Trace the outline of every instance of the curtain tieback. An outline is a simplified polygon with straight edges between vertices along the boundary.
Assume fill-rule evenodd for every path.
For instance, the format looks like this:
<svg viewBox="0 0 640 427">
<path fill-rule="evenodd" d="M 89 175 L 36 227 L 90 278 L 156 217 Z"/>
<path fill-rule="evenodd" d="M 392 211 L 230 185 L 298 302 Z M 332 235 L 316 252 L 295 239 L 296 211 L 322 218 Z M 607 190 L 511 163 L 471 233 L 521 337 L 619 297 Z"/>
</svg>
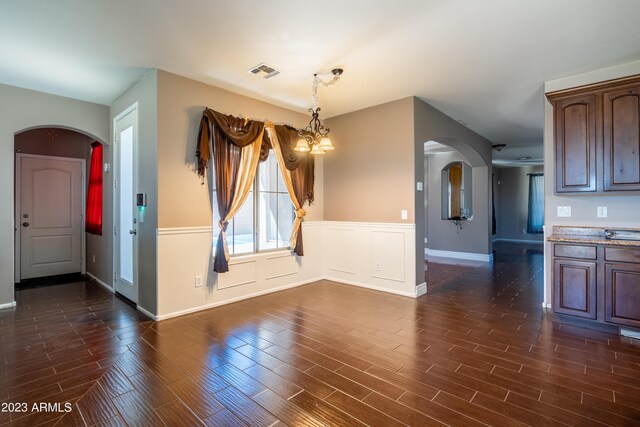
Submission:
<svg viewBox="0 0 640 427">
<path fill-rule="evenodd" d="M 218 225 L 222 232 L 226 232 L 228 225 L 228 221 L 225 221 L 219 220 Z"/>
<path fill-rule="evenodd" d="M 302 217 L 306 216 L 306 211 L 303 209 L 297 209 L 295 210 L 296 218 L 304 218 Z"/>
</svg>

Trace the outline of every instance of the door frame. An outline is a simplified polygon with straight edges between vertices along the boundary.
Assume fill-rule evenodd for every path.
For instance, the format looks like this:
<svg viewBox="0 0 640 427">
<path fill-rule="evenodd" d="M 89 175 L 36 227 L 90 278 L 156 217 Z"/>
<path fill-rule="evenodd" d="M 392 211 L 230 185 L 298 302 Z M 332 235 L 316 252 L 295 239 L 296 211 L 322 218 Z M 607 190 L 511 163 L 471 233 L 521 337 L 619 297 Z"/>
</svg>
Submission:
<svg viewBox="0 0 640 427">
<path fill-rule="evenodd" d="M 21 227 L 19 226 L 21 221 L 21 177 L 21 160 L 24 158 L 30 158 L 49 159 L 78 162 L 81 163 L 81 189 L 81 256 L 81 274 L 86 274 L 86 233 L 85 228 L 86 206 L 86 159 L 43 155 L 24 153 L 15 153 L 14 184 L 14 279 L 14 283 L 19 283 L 21 279 Z"/>
<path fill-rule="evenodd" d="M 132 186 L 137 189 L 138 183 L 139 136 L 139 109 L 138 102 L 135 102 L 113 118 L 112 125 L 112 139 L 111 144 L 113 152 L 113 175 L 112 188 L 113 194 L 112 213 L 113 217 L 112 244 L 112 288 L 114 293 L 122 294 L 117 291 L 117 278 L 119 267 L 119 258 L 120 236 L 122 230 L 118 229 L 120 214 L 120 205 L 118 189 L 117 187 L 120 168 L 120 146 L 117 142 L 117 123 L 131 113 L 135 114 L 133 158 L 134 168 Z M 139 240 L 137 234 L 134 239 L 133 260 L 133 277 L 137 294 L 135 303 L 137 306 L 137 301 L 139 297 L 138 264 Z M 136 220 L 138 216 L 136 211 Z M 134 195 L 136 191 L 134 188 Z"/>
</svg>

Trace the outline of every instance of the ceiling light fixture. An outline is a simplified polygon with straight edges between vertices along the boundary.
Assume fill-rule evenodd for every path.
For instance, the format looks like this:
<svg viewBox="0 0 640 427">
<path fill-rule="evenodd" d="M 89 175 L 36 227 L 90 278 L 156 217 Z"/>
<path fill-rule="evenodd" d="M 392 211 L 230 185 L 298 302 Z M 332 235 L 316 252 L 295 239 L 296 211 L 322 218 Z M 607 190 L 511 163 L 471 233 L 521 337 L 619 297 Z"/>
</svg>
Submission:
<svg viewBox="0 0 640 427">
<path fill-rule="evenodd" d="M 317 93 L 318 85 L 320 84 L 326 87 L 335 84 L 343 73 L 343 69 L 337 68 L 330 71 L 334 78 L 326 82 L 321 79 L 318 74 L 314 74 L 314 78 L 312 86 L 312 107 L 308 110 L 312 116 L 308 126 L 298 132 L 300 138 L 297 143 L 294 149 L 297 151 L 320 155 L 328 151 L 334 150 L 331 140 L 328 136 L 330 129 L 324 127 L 319 118 L 320 107 L 318 105 L 318 97 Z"/>
</svg>

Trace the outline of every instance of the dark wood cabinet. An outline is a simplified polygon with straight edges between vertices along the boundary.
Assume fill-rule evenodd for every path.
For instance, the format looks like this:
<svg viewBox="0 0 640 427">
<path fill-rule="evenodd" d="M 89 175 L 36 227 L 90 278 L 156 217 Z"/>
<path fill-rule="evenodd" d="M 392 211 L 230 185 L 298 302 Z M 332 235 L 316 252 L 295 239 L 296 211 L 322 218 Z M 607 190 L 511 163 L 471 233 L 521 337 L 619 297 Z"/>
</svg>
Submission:
<svg viewBox="0 0 640 427">
<path fill-rule="evenodd" d="M 640 75 L 629 78 L 616 80 L 557 92 L 547 93 L 547 97 L 554 106 L 555 172 L 555 192 L 561 194 L 567 193 L 588 194 L 610 192 L 640 191 Z"/>
<path fill-rule="evenodd" d="M 557 313 L 567 314 L 592 319 L 596 319 L 596 262 L 559 259 L 554 260 L 554 306 Z"/>
<path fill-rule="evenodd" d="M 640 328 L 640 264 L 607 263 L 605 266 L 605 321 L 612 323 Z"/>
<path fill-rule="evenodd" d="M 640 190 L 640 86 L 603 93 L 603 130 L 604 152 L 604 191 L 627 190 Z"/>
<path fill-rule="evenodd" d="M 555 142 L 556 156 L 556 192 L 560 193 L 567 192 L 596 192 L 596 98 L 594 94 L 560 100 L 555 104 L 555 124 L 556 138 Z"/>
</svg>

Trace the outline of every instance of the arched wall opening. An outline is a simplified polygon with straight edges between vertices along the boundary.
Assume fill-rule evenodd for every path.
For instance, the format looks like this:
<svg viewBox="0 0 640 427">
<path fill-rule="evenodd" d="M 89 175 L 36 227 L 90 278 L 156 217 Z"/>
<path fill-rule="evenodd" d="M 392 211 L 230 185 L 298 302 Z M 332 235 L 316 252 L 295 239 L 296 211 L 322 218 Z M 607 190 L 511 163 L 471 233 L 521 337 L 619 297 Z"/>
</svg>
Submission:
<svg viewBox="0 0 640 427">
<path fill-rule="evenodd" d="M 104 140 L 89 132 L 74 127 L 51 125 L 36 125 L 22 129 L 14 133 L 14 208 L 15 214 L 14 255 L 14 280 L 16 288 L 20 287 L 19 283 L 28 284 L 38 277 L 62 274 L 86 273 L 104 285 L 109 282 L 103 279 L 110 276 L 112 235 L 109 231 L 112 213 L 110 195 L 110 187 L 107 183 L 104 164 L 110 165 L 110 147 Z M 33 202 L 27 203 L 25 195 L 34 192 L 42 192 L 42 187 L 51 189 L 50 197 L 37 199 L 35 193 L 31 199 L 49 203 L 49 217 L 54 219 L 59 212 L 55 207 L 67 204 L 60 196 L 66 193 L 64 186 L 60 188 L 59 184 L 41 183 L 40 189 L 28 188 L 24 184 L 25 174 L 35 166 L 40 167 L 45 166 L 51 169 L 62 168 L 57 175 L 64 177 L 66 171 L 74 175 L 79 168 L 81 175 L 81 184 L 75 184 L 67 187 L 72 193 L 69 204 L 74 218 L 79 207 L 81 216 L 79 220 L 73 220 L 67 230 L 57 232 L 63 234 L 68 232 L 70 237 L 62 245 L 64 250 L 69 247 L 69 257 L 60 255 L 60 259 L 65 258 L 64 266 L 39 269 L 30 268 L 33 253 L 43 250 L 25 244 L 28 240 L 41 239 L 34 222 L 33 210 L 38 209 L 42 212 L 43 206 L 36 207 Z M 100 169 L 103 183 L 102 200 L 102 234 L 85 232 L 86 204 L 92 148 L 93 143 L 101 144 L 103 148 L 103 157 Z M 59 248 L 48 247 L 49 252 L 62 253 Z M 56 238 L 47 234 L 46 240 L 53 242 Z M 43 177 L 47 172 L 39 172 Z M 58 236 L 58 240 L 63 241 L 62 237 Z"/>
<path fill-rule="evenodd" d="M 472 259 L 488 261 L 492 250 L 489 226 L 491 215 L 489 178 L 490 174 L 489 165 L 478 150 L 464 141 L 446 137 L 438 137 L 424 143 L 424 225 L 424 233 L 423 237 L 425 254 L 465 259 Z M 471 189 L 472 212 L 466 213 L 464 221 L 453 221 L 442 216 L 448 196 L 443 185 L 444 175 L 442 171 L 452 164 L 460 162 L 470 165 L 471 175 L 468 179 L 466 187 Z"/>
</svg>

